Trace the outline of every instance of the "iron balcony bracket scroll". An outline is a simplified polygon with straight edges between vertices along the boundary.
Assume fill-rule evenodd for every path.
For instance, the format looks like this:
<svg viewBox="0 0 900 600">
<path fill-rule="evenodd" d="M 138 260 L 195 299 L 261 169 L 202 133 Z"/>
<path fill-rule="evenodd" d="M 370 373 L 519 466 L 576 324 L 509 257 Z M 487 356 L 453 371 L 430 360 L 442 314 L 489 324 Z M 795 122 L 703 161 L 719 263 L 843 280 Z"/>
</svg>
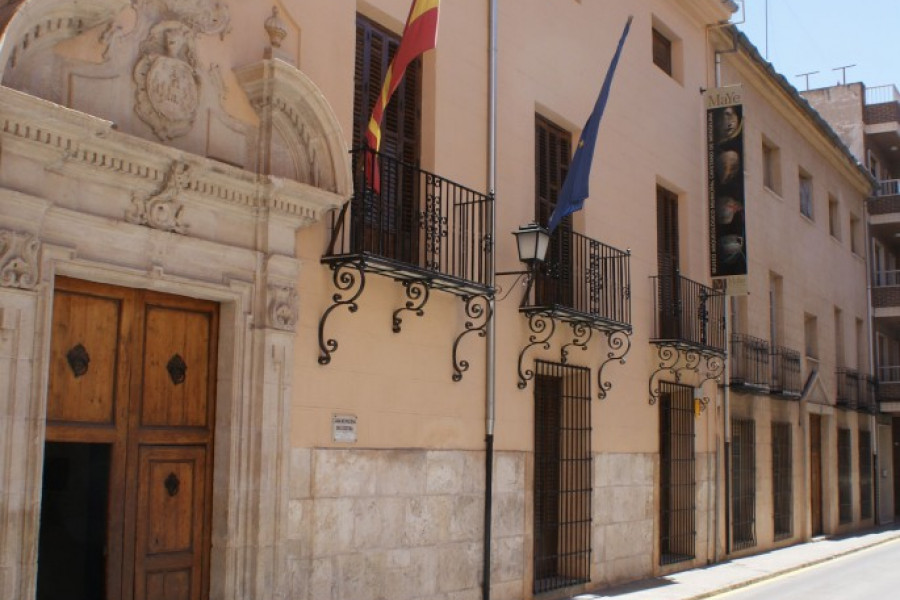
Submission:
<svg viewBox="0 0 900 600">
<path fill-rule="evenodd" d="M 575 321 L 570 323 L 573 333 L 573 337 L 572 341 L 562 346 L 560 353 L 561 355 L 560 361 L 563 365 L 567 364 L 569 352 L 567 348 L 571 346 L 581 348 L 582 352 L 587 350 L 587 346 L 593 335 L 594 330 L 589 323 L 581 321 Z"/>
<path fill-rule="evenodd" d="M 413 312 L 416 316 L 421 317 L 424 315 L 424 306 L 428 302 L 430 295 L 431 283 L 426 280 L 411 280 L 401 282 L 405 290 L 405 294 L 408 299 L 404 307 L 398 309 L 393 312 L 392 321 L 392 329 L 394 333 L 400 333 L 402 320 L 400 313 L 404 311 Z"/>
<path fill-rule="evenodd" d="M 529 369 L 524 369 L 524 358 L 527 351 L 532 347 L 538 345 L 542 345 L 545 350 L 550 348 L 549 341 L 555 332 L 556 322 L 552 317 L 539 313 L 533 313 L 529 315 L 529 327 L 533 334 L 529 336 L 529 342 L 522 350 L 519 355 L 518 368 L 519 380 L 517 384 L 519 389 L 524 389 L 528 381 L 534 378 L 535 374 L 533 370 Z M 539 337 L 545 333 L 544 337 Z"/>
<path fill-rule="evenodd" d="M 607 364 L 613 361 L 618 360 L 621 364 L 625 364 L 625 357 L 631 349 L 632 342 L 631 337 L 631 332 L 626 330 L 612 330 L 607 333 L 607 345 L 609 349 L 607 353 L 607 358 L 603 361 L 598 369 L 598 398 L 602 400 L 606 398 L 609 390 L 612 388 L 612 382 L 603 380 L 603 371 Z"/>
<path fill-rule="evenodd" d="M 466 335 L 474 332 L 480 337 L 486 337 L 486 327 L 493 315 L 490 296 L 486 294 L 477 295 L 467 296 L 462 298 L 465 303 L 465 311 L 468 318 L 473 320 L 465 322 L 465 330 L 454 340 L 452 351 L 452 360 L 454 372 L 452 376 L 453 381 L 457 382 L 461 380 L 464 372 L 468 370 L 469 362 L 458 358 L 458 348 L 461 341 Z M 482 322 L 478 325 L 474 321 L 479 318 Z"/>
<path fill-rule="evenodd" d="M 699 383 L 697 387 L 701 389 L 706 382 L 712 380 L 721 383 L 721 377 L 724 372 L 726 363 L 724 358 L 716 355 L 710 355 L 706 357 L 706 375 Z M 704 396 L 698 399 L 700 405 L 700 412 L 704 412 L 710 402 L 709 396 Z"/>
<path fill-rule="evenodd" d="M 658 376 L 665 371 L 675 376 L 677 382 L 679 376 L 676 368 L 681 358 L 681 350 L 675 346 L 669 345 L 659 345 L 657 351 L 660 360 L 658 367 L 651 375 L 649 381 L 649 405 L 655 405 L 661 395 Z"/>
<path fill-rule="evenodd" d="M 695 347 L 687 347 L 676 344 L 657 343 L 657 351 L 660 361 L 657 368 L 651 375 L 649 381 L 649 404 L 654 405 L 660 397 L 659 380 L 659 375 L 664 372 L 671 374 L 676 383 L 680 383 L 686 373 L 691 372 L 701 377 L 699 383 L 692 387 L 701 388 L 706 381 L 713 380 L 719 381 L 725 367 L 725 357 L 717 353 L 702 352 Z M 709 404 L 709 398 L 704 398 L 699 400 L 703 410 Z"/>
<path fill-rule="evenodd" d="M 333 272 L 332 278 L 334 285 L 339 291 L 332 296 L 333 304 L 327 308 L 320 319 L 318 331 L 318 340 L 320 349 L 319 364 L 326 365 L 330 363 L 332 354 L 338 349 L 338 343 L 334 338 L 325 339 L 325 324 L 328 318 L 335 309 L 345 305 L 351 313 L 355 313 L 358 309 L 357 301 L 365 288 L 365 261 L 343 261 L 330 264 Z"/>
</svg>

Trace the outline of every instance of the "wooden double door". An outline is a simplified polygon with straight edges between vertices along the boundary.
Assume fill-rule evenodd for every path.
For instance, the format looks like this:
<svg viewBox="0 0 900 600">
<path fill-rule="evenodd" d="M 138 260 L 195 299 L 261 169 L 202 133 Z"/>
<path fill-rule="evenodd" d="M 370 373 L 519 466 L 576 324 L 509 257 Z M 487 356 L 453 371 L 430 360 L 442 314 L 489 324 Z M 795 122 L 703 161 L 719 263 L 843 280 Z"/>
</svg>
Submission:
<svg viewBox="0 0 900 600">
<path fill-rule="evenodd" d="M 38 600 L 202 600 L 208 597 L 218 306 L 214 303 L 156 293 L 58 278 L 54 295 L 38 569 Z"/>
</svg>

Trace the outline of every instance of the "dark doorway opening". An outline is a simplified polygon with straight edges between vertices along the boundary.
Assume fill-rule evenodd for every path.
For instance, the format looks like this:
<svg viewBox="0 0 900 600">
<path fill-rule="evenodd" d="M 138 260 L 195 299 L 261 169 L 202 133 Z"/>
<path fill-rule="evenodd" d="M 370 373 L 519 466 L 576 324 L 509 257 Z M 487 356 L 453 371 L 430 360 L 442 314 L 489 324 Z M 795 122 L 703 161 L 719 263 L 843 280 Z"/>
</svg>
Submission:
<svg viewBox="0 0 900 600">
<path fill-rule="evenodd" d="M 45 448 L 39 542 L 37 600 L 97 600 L 105 597 L 106 562 L 107 512 L 111 452 L 109 444 L 56 442 L 46 442 Z"/>
</svg>

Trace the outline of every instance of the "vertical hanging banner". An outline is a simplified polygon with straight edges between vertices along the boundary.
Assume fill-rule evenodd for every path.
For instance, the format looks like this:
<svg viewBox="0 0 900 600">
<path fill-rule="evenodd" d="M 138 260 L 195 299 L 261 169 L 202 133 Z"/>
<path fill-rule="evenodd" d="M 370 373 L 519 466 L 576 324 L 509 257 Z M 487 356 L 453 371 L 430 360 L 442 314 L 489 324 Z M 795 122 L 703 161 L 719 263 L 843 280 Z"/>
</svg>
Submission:
<svg viewBox="0 0 900 600">
<path fill-rule="evenodd" d="M 708 90 L 705 94 L 707 117 L 707 148 L 711 274 L 714 279 L 722 279 L 727 295 L 746 294 L 748 268 L 747 253 L 744 168 L 742 87 L 738 85 Z"/>
</svg>

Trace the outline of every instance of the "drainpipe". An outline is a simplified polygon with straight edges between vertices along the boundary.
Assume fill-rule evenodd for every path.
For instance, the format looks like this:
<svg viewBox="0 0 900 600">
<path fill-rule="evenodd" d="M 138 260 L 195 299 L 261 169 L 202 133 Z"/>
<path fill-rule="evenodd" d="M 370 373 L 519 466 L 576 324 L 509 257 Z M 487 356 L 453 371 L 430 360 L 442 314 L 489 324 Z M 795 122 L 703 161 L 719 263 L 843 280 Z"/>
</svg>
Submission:
<svg viewBox="0 0 900 600">
<path fill-rule="evenodd" d="M 484 529 L 482 578 L 482 600 L 490 600 L 492 509 L 492 483 L 496 398 L 495 394 L 496 354 L 496 324 L 495 299 L 492 294 L 488 299 L 489 318 L 486 329 L 486 382 L 485 463 Z M 496 179 L 497 97 L 497 44 L 498 32 L 497 23 L 498 11 L 497 0 L 489 0 L 489 71 L 488 94 L 488 161 L 487 170 L 488 188 L 492 198 L 490 213 L 490 237 L 491 249 L 488 268 L 488 283 L 493 288 L 495 284 L 496 260 Z"/>
</svg>

